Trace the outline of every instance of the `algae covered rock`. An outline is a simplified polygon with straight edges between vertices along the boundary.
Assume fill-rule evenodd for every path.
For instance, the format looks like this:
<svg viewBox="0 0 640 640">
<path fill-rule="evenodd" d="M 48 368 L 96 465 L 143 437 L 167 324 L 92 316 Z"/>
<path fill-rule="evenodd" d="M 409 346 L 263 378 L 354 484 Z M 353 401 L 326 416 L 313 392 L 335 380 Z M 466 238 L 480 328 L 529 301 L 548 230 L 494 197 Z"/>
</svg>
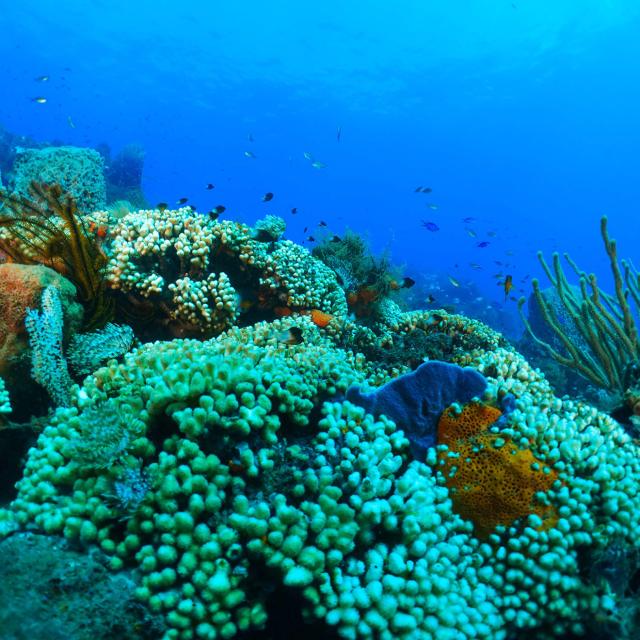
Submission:
<svg viewBox="0 0 640 640">
<path fill-rule="evenodd" d="M 134 597 L 135 581 L 126 573 L 113 574 L 105 566 L 99 553 L 88 554 L 72 549 L 65 541 L 58 538 L 24 533 L 19 533 L 0 542 L 0 554 L 4 561 L 0 565 L 0 626 L 2 640 L 18 640 L 26 638 L 53 640 L 152 639 L 161 637 L 165 626 L 159 616 L 153 616 Z"/>
<path fill-rule="evenodd" d="M 46 147 L 42 149 L 31 149 L 21 148 L 17 150 L 14 165 L 13 190 L 20 194 L 29 195 L 28 187 L 32 181 L 60 184 L 64 190 L 74 197 L 80 210 L 88 213 L 106 207 L 106 184 L 104 172 L 104 159 L 95 149 L 67 146 L 61 147 Z"/>
</svg>

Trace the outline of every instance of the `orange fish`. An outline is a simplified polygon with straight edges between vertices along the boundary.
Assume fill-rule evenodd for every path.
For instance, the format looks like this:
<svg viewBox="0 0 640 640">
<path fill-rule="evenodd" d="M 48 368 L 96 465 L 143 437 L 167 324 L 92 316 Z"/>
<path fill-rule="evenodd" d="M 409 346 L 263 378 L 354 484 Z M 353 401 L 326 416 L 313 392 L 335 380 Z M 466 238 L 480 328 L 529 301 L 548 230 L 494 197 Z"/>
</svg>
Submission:
<svg viewBox="0 0 640 640">
<path fill-rule="evenodd" d="M 321 328 L 327 327 L 334 317 L 333 315 L 324 312 L 318 309 L 313 309 L 310 313 L 311 320 L 317 326 Z"/>
<path fill-rule="evenodd" d="M 276 317 L 287 317 L 292 315 L 292 310 L 288 307 L 276 306 L 273 310 Z"/>
<path fill-rule="evenodd" d="M 512 275 L 508 274 L 505 278 L 503 285 L 504 290 L 505 294 L 505 301 L 506 301 L 509 295 L 509 294 L 513 287 L 513 280 Z"/>
</svg>

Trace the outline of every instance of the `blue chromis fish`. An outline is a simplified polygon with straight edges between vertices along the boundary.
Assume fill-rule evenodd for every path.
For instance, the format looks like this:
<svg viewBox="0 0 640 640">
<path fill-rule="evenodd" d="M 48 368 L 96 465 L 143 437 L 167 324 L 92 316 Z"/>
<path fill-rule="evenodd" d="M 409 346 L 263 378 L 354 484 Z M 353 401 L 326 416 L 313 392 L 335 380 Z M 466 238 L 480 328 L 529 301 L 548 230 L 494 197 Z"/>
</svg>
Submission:
<svg viewBox="0 0 640 640">
<path fill-rule="evenodd" d="M 40 104 L 45 104 L 47 101 L 46 97 L 38 96 L 31 99 L 32 102 Z"/>
<path fill-rule="evenodd" d="M 438 210 L 439 208 L 439 206 L 437 204 L 433 203 L 428 203 L 427 206 L 429 209 L 434 210 Z"/>
<path fill-rule="evenodd" d="M 478 237 L 477 236 L 477 233 L 471 229 L 466 228 L 465 230 L 469 236 L 469 237 L 474 238 Z"/>
<path fill-rule="evenodd" d="M 256 155 L 251 151 L 244 151 L 244 156 L 248 158 L 255 159 L 256 157 Z"/>
<path fill-rule="evenodd" d="M 316 169 L 322 169 L 327 167 L 328 166 L 324 163 L 319 161 L 315 161 L 311 163 L 311 166 Z"/>
<path fill-rule="evenodd" d="M 457 287 L 455 288 L 460 287 L 460 282 L 451 276 L 449 274 L 448 279 L 452 286 Z"/>
<path fill-rule="evenodd" d="M 431 221 L 427 221 L 423 220 L 422 219 L 421 226 L 425 228 L 429 231 L 432 232 L 436 232 L 440 230 L 439 226 L 435 223 Z"/>
<path fill-rule="evenodd" d="M 218 205 L 209 211 L 209 215 L 211 219 L 216 220 L 222 212 L 223 213 L 226 209 L 226 207 L 222 205 Z"/>
<path fill-rule="evenodd" d="M 304 158 L 309 161 L 313 161 L 313 155 L 309 152 L 304 151 L 303 154 Z"/>
</svg>

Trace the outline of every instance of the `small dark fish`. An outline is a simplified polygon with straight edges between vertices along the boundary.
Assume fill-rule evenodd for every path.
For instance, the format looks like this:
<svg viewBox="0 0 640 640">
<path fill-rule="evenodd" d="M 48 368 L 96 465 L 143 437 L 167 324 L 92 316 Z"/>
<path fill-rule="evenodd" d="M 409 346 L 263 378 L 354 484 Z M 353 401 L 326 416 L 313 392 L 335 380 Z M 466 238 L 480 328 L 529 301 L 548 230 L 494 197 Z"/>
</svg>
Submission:
<svg viewBox="0 0 640 640">
<path fill-rule="evenodd" d="M 433 188 L 420 186 L 415 189 L 415 192 L 420 193 L 430 193 L 434 190 L 432 189 Z"/>
<path fill-rule="evenodd" d="M 337 235 L 333 235 L 330 240 L 330 242 L 334 243 L 342 241 L 341 240 L 341 238 Z"/>
<path fill-rule="evenodd" d="M 421 226 L 425 228 L 429 231 L 431 232 L 435 232 L 439 231 L 439 226 L 435 223 L 431 221 L 427 221 L 423 220 L 421 222 Z"/>
<path fill-rule="evenodd" d="M 31 98 L 31 101 L 40 104 L 45 104 L 47 101 L 48 100 L 44 97 L 39 96 L 37 97 Z"/>
<path fill-rule="evenodd" d="M 182 205 L 187 203 L 188 202 L 188 198 L 186 197 L 182 197 L 184 198 L 180 198 L 177 202 L 178 205 Z"/>
<path fill-rule="evenodd" d="M 476 220 L 475 219 L 474 217 L 466 217 L 462 219 L 462 221 L 463 223 L 468 224 Z"/>
<path fill-rule="evenodd" d="M 308 227 L 305 227 L 303 231 L 303 233 L 307 233 L 308 229 Z"/>
<path fill-rule="evenodd" d="M 336 138 L 339 143 L 341 138 L 342 127 L 340 126 L 338 126 L 336 134 Z"/>
<path fill-rule="evenodd" d="M 503 266 L 503 262 L 499 260 L 494 260 L 494 264 L 498 265 L 499 266 Z"/>
<path fill-rule="evenodd" d="M 247 135 L 247 139 L 249 142 L 253 142 L 254 140 L 254 138 L 251 132 Z"/>
<path fill-rule="evenodd" d="M 431 294 L 429 294 L 426 298 L 426 302 L 429 304 L 433 304 L 436 302 L 436 298 Z"/>
<path fill-rule="evenodd" d="M 291 207 L 291 214 L 297 214 L 297 207 L 293 207 L 292 209 Z"/>
<path fill-rule="evenodd" d="M 157 204 L 156 207 L 159 211 L 163 212 L 168 209 L 168 204 L 164 202 L 161 202 Z"/>
<path fill-rule="evenodd" d="M 215 185 L 211 183 L 208 183 L 206 186 L 206 190 L 213 190 L 215 187 Z"/>
<path fill-rule="evenodd" d="M 416 283 L 416 281 L 409 277 L 404 277 L 402 283 L 401 288 L 412 288 Z"/>
<path fill-rule="evenodd" d="M 482 266 L 476 263 L 469 263 L 469 266 L 474 270 L 482 270 Z"/>
<path fill-rule="evenodd" d="M 40 76 L 34 79 L 37 82 L 46 82 L 49 80 L 49 76 L 47 75 L 42 75 L 44 76 Z"/>
<path fill-rule="evenodd" d="M 485 248 L 489 246 L 490 244 L 490 242 L 486 241 L 482 241 L 478 243 L 475 245 L 479 248 Z"/>
<path fill-rule="evenodd" d="M 299 327 L 293 326 L 287 329 L 276 334 L 276 339 L 279 343 L 289 345 L 296 345 L 301 344 L 304 340 L 303 336 L 302 331 Z"/>
<path fill-rule="evenodd" d="M 222 205 L 218 205 L 209 211 L 209 216 L 214 220 L 218 218 L 220 214 L 222 214 L 226 209 L 226 207 Z"/>
<path fill-rule="evenodd" d="M 197 205 L 193 204 L 188 204 L 187 207 L 188 208 L 192 211 L 195 212 L 197 211 Z"/>
<path fill-rule="evenodd" d="M 315 238 L 311 235 L 307 237 L 307 240 L 310 242 L 315 242 Z"/>
<path fill-rule="evenodd" d="M 321 220 L 318 225 L 318 227 L 327 227 L 327 223 L 325 221 Z"/>
<path fill-rule="evenodd" d="M 262 198 L 262 202 L 267 202 L 273 199 L 274 195 L 272 192 L 267 192 Z"/>
</svg>

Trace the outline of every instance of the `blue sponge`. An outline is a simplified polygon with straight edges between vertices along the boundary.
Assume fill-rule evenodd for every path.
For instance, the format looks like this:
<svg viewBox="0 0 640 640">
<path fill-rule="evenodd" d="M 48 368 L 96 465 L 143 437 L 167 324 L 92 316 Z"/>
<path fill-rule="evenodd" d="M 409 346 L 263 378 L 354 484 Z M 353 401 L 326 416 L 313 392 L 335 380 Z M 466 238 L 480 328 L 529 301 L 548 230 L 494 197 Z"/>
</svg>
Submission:
<svg viewBox="0 0 640 640">
<path fill-rule="evenodd" d="M 362 407 L 369 413 L 377 417 L 383 414 L 394 420 L 398 428 L 403 430 L 410 441 L 412 454 L 416 460 L 425 461 L 427 449 L 436 445 L 438 419 L 443 411 L 455 402 L 464 404 L 474 398 L 483 394 L 487 386 L 487 380 L 476 370 L 440 361 L 430 361 L 421 365 L 414 371 L 398 377 L 370 393 L 363 392 L 360 387 L 352 386 L 347 390 L 346 397 L 348 401 Z"/>
</svg>

